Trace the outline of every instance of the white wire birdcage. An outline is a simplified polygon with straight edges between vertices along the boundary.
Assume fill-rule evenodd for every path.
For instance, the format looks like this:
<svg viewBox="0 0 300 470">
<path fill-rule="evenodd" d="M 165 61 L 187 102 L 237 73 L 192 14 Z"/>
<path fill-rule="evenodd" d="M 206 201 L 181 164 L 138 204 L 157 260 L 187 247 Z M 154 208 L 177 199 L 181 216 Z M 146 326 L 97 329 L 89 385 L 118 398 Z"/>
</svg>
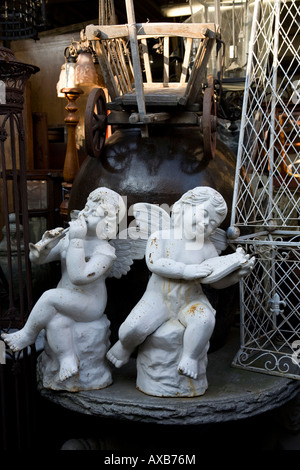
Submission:
<svg viewBox="0 0 300 470">
<path fill-rule="evenodd" d="M 233 362 L 235 366 L 272 374 L 300 378 L 300 360 L 298 356 L 300 341 L 300 229 L 299 225 L 300 179 L 300 59 L 299 45 L 300 2 L 295 0 L 278 0 L 268 1 L 256 0 L 254 11 L 246 78 L 234 193 L 233 198 L 230 236 L 237 237 L 234 241 L 256 256 L 256 267 L 241 283 L 241 346 Z"/>
</svg>

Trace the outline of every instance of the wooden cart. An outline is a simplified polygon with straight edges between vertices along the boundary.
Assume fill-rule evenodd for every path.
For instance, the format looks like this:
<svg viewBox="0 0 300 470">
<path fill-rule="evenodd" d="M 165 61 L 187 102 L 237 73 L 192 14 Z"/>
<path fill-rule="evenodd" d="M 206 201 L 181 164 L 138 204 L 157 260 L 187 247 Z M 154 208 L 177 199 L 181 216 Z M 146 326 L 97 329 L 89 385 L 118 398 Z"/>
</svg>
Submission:
<svg viewBox="0 0 300 470">
<path fill-rule="evenodd" d="M 129 125 L 140 126 L 143 137 L 148 137 L 148 125 L 158 124 L 199 126 L 203 136 L 205 156 L 212 159 L 216 144 L 216 109 L 212 77 L 206 77 L 208 60 L 216 43 L 220 38 L 220 28 L 214 23 L 203 24 L 195 23 L 146 23 L 136 24 L 132 0 L 126 0 L 128 24 L 108 26 L 89 25 L 86 29 L 86 37 L 92 44 L 98 59 L 111 102 L 106 104 L 105 96 L 102 90 L 98 88 L 94 89 L 90 95 L 86 113 L 86 142 L 88 153 L 96 156 L 100 154 L 105 139 L 106 125 Z M 182 38 L 184 46 L 184 54 L 181 67 L 181 73 L 178 81 L 170 81 L 170 41 L 171 37 Z M 148 43 L 152 39 L 159 40 L 162 47 L 163 61 L 162 82 L 153 81 Z M 190 71 L 191 53 L 197 44 L 192 68 Z M 107 117 L 107 108 L 111 111 Z M 204 87 L 205 80 L 208 86 Z"/>
</svg>

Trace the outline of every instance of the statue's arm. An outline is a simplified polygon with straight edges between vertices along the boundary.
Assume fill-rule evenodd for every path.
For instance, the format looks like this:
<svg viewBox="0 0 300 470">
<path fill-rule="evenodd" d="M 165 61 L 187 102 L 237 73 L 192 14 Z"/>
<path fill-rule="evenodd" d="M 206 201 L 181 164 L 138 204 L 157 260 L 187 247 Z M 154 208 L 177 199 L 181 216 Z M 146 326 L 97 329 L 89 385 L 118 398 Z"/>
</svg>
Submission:
<svg viewBox="0 0 300 470">
<path fill-rule="evenodd" d="M 145 256 L 146 263 L 149 270 L 154 273 L 163 277 L 178 279 L 182 278 L 185 265 L 184 263 L 178 262 L 176 260 L 166 257 L 165 252 L 165 241 L 160 232 L 156 232 L 149 238 L 146 249 Z"/>
<path fill-rule="evenodd" d="M 202 264 L 188 264 L 166 256 L 165 243 L 165 237 L 159 237 L 155 233 L 149 240 L 147 246 L 145 256 L 146 262 L 149 270 L 158 275 L 172 279 L 182 279 L 186 280 L 201 279 L 211 273 L 211 269 L 201 265 Z"/>
<path fill-rule="evenodd" d="M 177 262 L 168 258 L 161 258 L 153 262 L 153 259 L 148 260 L 147 265 L 150 271 L 163 277 L 166 277 L 172 279 L 179 279 L 183 278 L 183 274 L 185 267 L 185 263 Z"/>
<path fill-rule="evenodd" d="M 95 281 L 105 274 L 111 267 L 116 257 L 114 248 L 108 243 L 95 250 L 90 259 L 86 260 L 85 254 L 84 243 L 84 239 L 75 238 L 70 241 L 66 257 L 66 264 L 68 275 L 72 283 L 76 285 L 83 285 Z"/>
</svg>

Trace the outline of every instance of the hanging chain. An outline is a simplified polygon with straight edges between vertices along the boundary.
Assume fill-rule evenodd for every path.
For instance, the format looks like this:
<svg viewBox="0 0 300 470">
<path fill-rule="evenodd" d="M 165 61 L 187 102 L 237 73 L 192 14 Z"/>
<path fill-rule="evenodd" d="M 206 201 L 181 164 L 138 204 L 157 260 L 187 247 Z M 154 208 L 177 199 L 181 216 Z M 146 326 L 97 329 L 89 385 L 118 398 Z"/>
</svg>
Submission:
<svg viewBox="0 0 300 470">
<path fill-rule="evenodd" d="M 116 22 L 115 13 L 114 0 L 99 0 L 99 23 L 100 25 L 104 25 L 115 24 Z"/>
</svg>

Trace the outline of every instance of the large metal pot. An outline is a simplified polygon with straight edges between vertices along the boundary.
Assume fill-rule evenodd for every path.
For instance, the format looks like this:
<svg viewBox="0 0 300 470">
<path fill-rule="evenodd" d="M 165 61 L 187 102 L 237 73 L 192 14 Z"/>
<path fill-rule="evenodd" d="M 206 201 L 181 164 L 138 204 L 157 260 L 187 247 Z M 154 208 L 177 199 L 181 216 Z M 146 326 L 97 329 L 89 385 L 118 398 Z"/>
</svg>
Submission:
<svg viewBox="0 0 300 470">
<path fill-rule="evenodd" d="M 103 148 L 100 158 L 86 157 L 73 184 L 69 202 L 69 210 L 82 209 L 89 193 L 98 186 L 106 186 L 127 197 L 128 207 L 137 202 L 145 202 L 172 205 L 184 192 L 197 186 L 211 186 L 222 194 L 228 204 L 229 214 L 222 227 L 226 228 L 229 224 L 230 211 L 233 191 L 235 166 L 235 156 L 221 141 L 217 141 L 217 146 L 214 158 L 210 160 L 204 158 L 202 138 L 198 127 L 186 127 L 154 126 L 150 131 L 150 138 L 142 138 L 139 130 L 132 128 L 118 129 L 107 140 Z M 128 274 L 120 279 L 107 279 L 108 294 L 107 315 L 111 322 L 112 342 L 116 340 L 118 328 L 144 292 L 149 277 L 149 273 L 144 261 L 136 261 Z M 235 312 L 237 299 L 237 285 L 221 291 L 206 287 L 207 294 L 217 313 L 216 327 L 211 342 L 211 350 L 219 347 L 224 343 Z"/>
</svg>

